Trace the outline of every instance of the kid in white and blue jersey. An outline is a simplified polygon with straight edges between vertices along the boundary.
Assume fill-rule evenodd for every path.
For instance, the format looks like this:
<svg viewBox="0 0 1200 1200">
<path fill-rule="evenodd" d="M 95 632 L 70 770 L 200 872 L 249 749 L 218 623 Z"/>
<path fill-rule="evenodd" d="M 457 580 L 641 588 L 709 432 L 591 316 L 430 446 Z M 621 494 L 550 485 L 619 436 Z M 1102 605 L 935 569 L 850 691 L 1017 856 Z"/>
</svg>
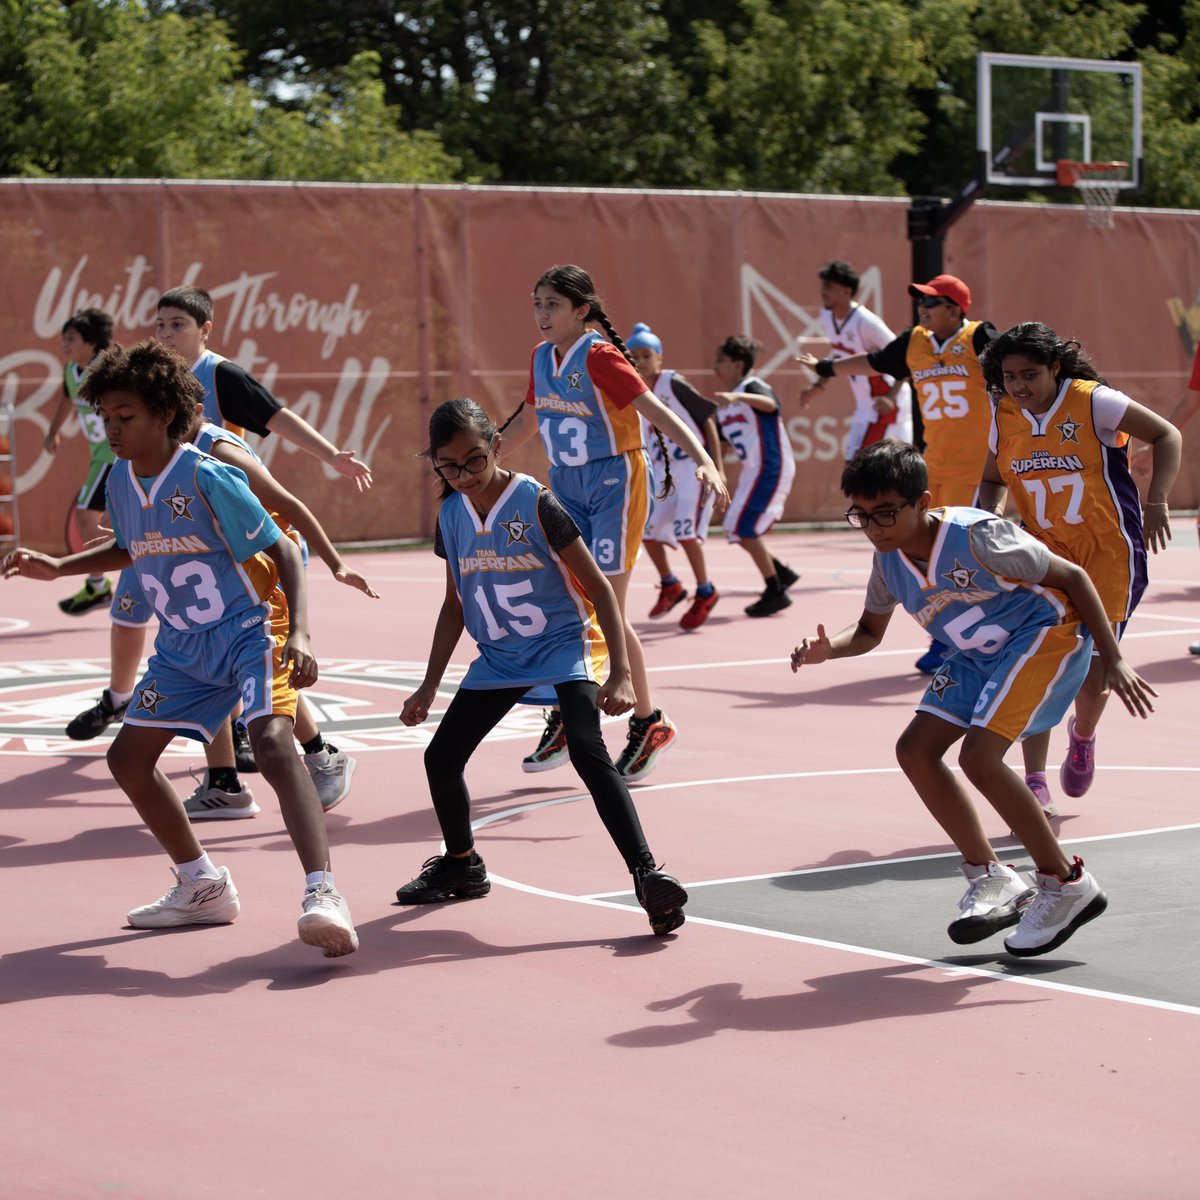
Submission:
<svg viewBox="0 0 1200 1200">
<path fill-rule="evenodd" d="M 199 415 L 201 388 L 183 359 L 154 341 L 129 349 L 115 345 L 100 356 L 84 384 L 83 395 L 96 407 L 119 463 L 108 479 L 108 513 L 116 541 L 60 560 L 18 549 L 4 562 L 4 573 L 51 579 L 93 567 L 132 566 L 161 623 L 153 654 L 107 757 L 111 771 L 173 863 L 177 884 L 158 901 L 130 911 L 128 921 L 135 929 L 232 922 L 241 908 L 228 868 L 215 866 L 196 838 L 179 798 L 156 764 L 175 735 L 209 741 L 239 696 L 246 708 L 251 739 L 262 773 L 278 794 L 287 826 L 307 875 L 299 937 L 333 957 L 354 952 L 358 943 L 346 902 L 333 885 L 324 821 L 317 794 L 291 743 L 296 688 L 310 685 L 318 677 L 307 634 L 307 597 L 300 553 L 249 491 L 245 476 L 180 441 Z"/>
<path fill-rule="evenodd" d="M 696 579 L 695 597 L 680 621 L 681 629 L 698 629 L 707 619 L 720 596 L 710 579 L 703 544 L 708 535 L 715 499 L 686 468 L 687 454 L 668 439 L 647 438 L 658 499 L 644 530 L 644 546 L 660 578 L 660 593 L 648 616 L 661 617 L 686 598 L 688 593 L 671 569 L 666 549 L 682 547 Z M 660 339 L 645 323 L 638 323 L 626 343 L 633 362 L 646 385 L 707 449 L 719 472 L 724 475 L 715 403 L 700 394 L 681 373 L 663 368 L 663 347 Z M 668 477 L 674 477 L 675 488 L 665 494 Z M 642 417 L 645 433 L 649 424 Z"/>
<path fill-rule="evenodd" d="M 647 778 L 659 754 L 675 739 L 675 726 L 653 703 L 641 644 L 625 612 L 631 568 L 640 550 L 643 529 L 650 512 L 650 476 L 639 417 L 672 440 L 693 460 L 702 489 L 714 492 L 722 509 L 729 496 L 707 452 L 685 425 L 645 386 L 604 309 L 589 275 L 576 265 L 554 266 L 540 277 L 534 289 L 534 315 L 544 340 L 534 349 L 525 401 L 506 419 L 500 431 L 513 427 L 508 440 L 512 450 L 539 432 L 551 463 L 549 485 L 579 528 L 594 560 L 608 577 L 623 619 L 636 699 L 626 747 L 617 762 L 618 771 L 629 781 Z M 538 748 L 522 762 L 526 771 L 545 771 L 564 762 L 568 751 L 559 712 L 553 710 Z M 590 328 L 593 323 L 602 326 L 608 340 Z"/>
<path fill-rule="evenodd" d="M 747 336 L 729 336 L 718 346 L 713 370 L 726 390 L 714 396 L 721 408 L 717 418 L 721 431 L 742 464 L 739 478 L 723 523 L 728 540 L 745 548 L 763 577 L 764 589 L 759 599 L 744 609 L 747 615 L 756 618 L 770 616 L 793 603 L 787 592 L 800 576 L 773 556 L 763 538 L 782 516 L 795 474 L 795 462 L 778 399 L 769 385 L 752 372 L 761 344 Z"/>
<path fill-rule="evenodd" d="M 1086 573 L 995 514 L 967 508 L 932 508 L 926 468 L 919 452 L 896 439 L 887 439 L 860 450 L 842 473 L 842 488 L 850 503 L 847 522 L 865 531 L 876 552 L 864 608 L 856 624 L 829 638 L 823 625 L 792 652 L 792 668 L 865 653 L 879 644 L 897 604 L 951 646 L 897 746 L 898 761 L 930 812 L 961 853 L 967 889 L 948 933 L 957 943 L 972 943 L 1015 924 L 1004 946 L 1017 957 L 1044 954 L 1062 944 L 1079 926 L 1103 913 L 1107 899 L 1078 857 L 1069 862 L 1031 789 L 1002 761 L 1013 741 L 1056 724 L 1069 705 L 1088 667 L 1091 646 L 1079 623 L 1091 631 L 1109 683 L 1133 714 L 1147 716 L 1154 691 L 1125 664 L 1098 595 Z M 984 795 L 1027 849 L 1037 867 L 1030 882 L 1000 864 L 963 787 L 942 759 L 960 738 L 959 764 L 968 780 Z"/>
<path fill-rule="evenodd" d="M 464 770 L 476 747 L 509 710 L 534 688 L 552 688 L 557 698 L 569 755 L 634 880 L 635 891 L 657 935 L 682 925 L 687 894 L 677 880 L 656 868 L 626 784 L 609 756 L 601 734 L 599 711 L 615 715 L 629 710 L 634 700 L 623 623 L 611 586 L 585 546 L 577 526 L 553 494 L 535 480 L 497 466 L 503 438 L 480 406 L 466 398 L 444 402 L 430 419 L 428 456 L 443 484 L 434 551 L 447 560 L 446 587 L 423 684 L 404 704 L 400 719 L 412 727 L 426 720 L 447 666 L 465 627 L 480 649 L 439 724 L 425 753 L 425 766 L 447 853 L 428 859 L 419 875 L 396 891 L 400 904 L 420 904 L 485 896 L 491 888 L 485 866 L 475 849 Z M 602 687 L 597 680 L 607 656 L 611 669 Z"/>
</svg>

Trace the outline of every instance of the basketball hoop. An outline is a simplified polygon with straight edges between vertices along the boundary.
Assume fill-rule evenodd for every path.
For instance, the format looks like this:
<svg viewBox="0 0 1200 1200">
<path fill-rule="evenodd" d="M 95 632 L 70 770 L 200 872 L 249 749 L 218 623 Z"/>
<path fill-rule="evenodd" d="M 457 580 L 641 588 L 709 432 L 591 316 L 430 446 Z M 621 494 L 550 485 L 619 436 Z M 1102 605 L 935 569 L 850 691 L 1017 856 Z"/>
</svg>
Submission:
<svg viewBox="0 0 1200 1200">
<path fill-rule="evenodd" d="M 1060 186 L 1075 188 L 1080 192 L 1087 210 L 1087 222 L 1090 227 L 1098 229 L 1113 228 L 1113 212 L 1129 163 L 1121 161 L 1081 162 L 1060 159 L 1057 163 L 1057 181 Z"/>
</svg>

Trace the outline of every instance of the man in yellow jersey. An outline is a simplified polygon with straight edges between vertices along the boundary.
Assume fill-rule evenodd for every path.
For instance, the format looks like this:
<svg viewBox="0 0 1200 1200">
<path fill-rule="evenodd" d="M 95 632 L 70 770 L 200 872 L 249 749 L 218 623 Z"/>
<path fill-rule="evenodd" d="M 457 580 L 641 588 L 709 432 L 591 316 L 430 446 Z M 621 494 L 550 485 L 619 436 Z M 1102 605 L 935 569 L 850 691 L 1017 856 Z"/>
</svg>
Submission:
<svg viewBox="0 0 1200 1200">
<path fill-rule="evenodd" d="M 934 506 L 973 506 L 988 448 L 991 409 L 979 357 L 998 332 L 990 322 L 967 320 L 971 305 L 970 288 L 956 276 L 941 274 L 926 283 L 910 283 L 908 291 L 917 301 L 920 323 L 897 336 L 882 349 L 849 357 L 819 359 L 808 353 L 797 357 L 820 377 L 884 374 L 911 380 L 923 422 L 924 456 Z M 947 648 L 936 640 L 915 665 L 921 673 L 935 674 Z"/>
</svg>

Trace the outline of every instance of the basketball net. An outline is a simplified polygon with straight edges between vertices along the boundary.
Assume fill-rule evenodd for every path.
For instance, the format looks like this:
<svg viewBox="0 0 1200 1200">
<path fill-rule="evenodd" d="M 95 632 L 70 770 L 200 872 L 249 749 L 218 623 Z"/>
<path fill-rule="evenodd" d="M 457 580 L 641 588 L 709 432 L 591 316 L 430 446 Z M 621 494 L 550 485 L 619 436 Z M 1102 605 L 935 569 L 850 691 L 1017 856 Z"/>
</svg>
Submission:
<svg viewBox="0 0 1200 1200">
<path fill-rule="evenodd" d="M 1060 186 L 1072 187 L 1080 192 L 1087 210 L 1087 222 L 1090 227 L 1098 229 L 1109 229 L 1113 227 L 1113 214 L 1120 188 L 1129 164 L 1121 161 L 1095 162 L 1088 163 L 1060 160 L 1057 164 L 1057 180 Z"/>
</svg>

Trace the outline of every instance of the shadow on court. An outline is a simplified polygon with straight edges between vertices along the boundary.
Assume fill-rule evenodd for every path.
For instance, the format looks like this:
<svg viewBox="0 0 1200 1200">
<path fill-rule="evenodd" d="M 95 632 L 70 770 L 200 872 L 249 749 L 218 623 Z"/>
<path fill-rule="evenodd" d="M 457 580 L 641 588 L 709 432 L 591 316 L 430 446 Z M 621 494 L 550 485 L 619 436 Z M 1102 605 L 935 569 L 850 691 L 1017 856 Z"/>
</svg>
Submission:
<svg viewBox="0 0 1200 1200">
<path fill-rule="evenodd" d="M 145 996 L 173 999 L 228 993 L 250 985 L 266 984 L 269 990 L 299 990 L 402 969 L 470 961 L 580 950 L 600 950 L 604 957 L 642 957 L 664 952 L 672 941 L 647 935 L 494 945 L 460 929 L 414 929 L 410 927 L 423 913 L 409 910 L 356 926 L 363 945 L 352 957 L 324 959 L 317 950 L 294 939 L 270 950 L 217 963 L 196 974 L 174 977 L 160 971 L 114 965 L 100 951 L 124 947 L 135 941 L 176 937 L 220 939 L 227 926 L 200 926 L 154 931 L 127 930 L 112 936 L 19 951 L 0 957 L 0 1006 L 57 997 L 100 995 L 134 998 Z"/>
<path fill-rule="evenodd" d="M 897 964 L 807 979 L 807 990 L 776 996 L 745 996 L 741 982 L 716 983 L 646 1006 L 652 1013 L 685 1009 L 686 1023 L 647 1026 L 612 1036 L 610 1043 L 629 1048 L 658 1048 L 712 1037 L 727 1031 L 772 1033 L 822 1029 L 890 1018 L 941 1014 L 992 1006 L 1033 1003 L 1047 999 L 1011 990 L 994 991 L 995 981 L 976 975 L 935 975 L 928 966 Z M 988 989 L 986 999 L 980 989 Z"/>
</svg>

